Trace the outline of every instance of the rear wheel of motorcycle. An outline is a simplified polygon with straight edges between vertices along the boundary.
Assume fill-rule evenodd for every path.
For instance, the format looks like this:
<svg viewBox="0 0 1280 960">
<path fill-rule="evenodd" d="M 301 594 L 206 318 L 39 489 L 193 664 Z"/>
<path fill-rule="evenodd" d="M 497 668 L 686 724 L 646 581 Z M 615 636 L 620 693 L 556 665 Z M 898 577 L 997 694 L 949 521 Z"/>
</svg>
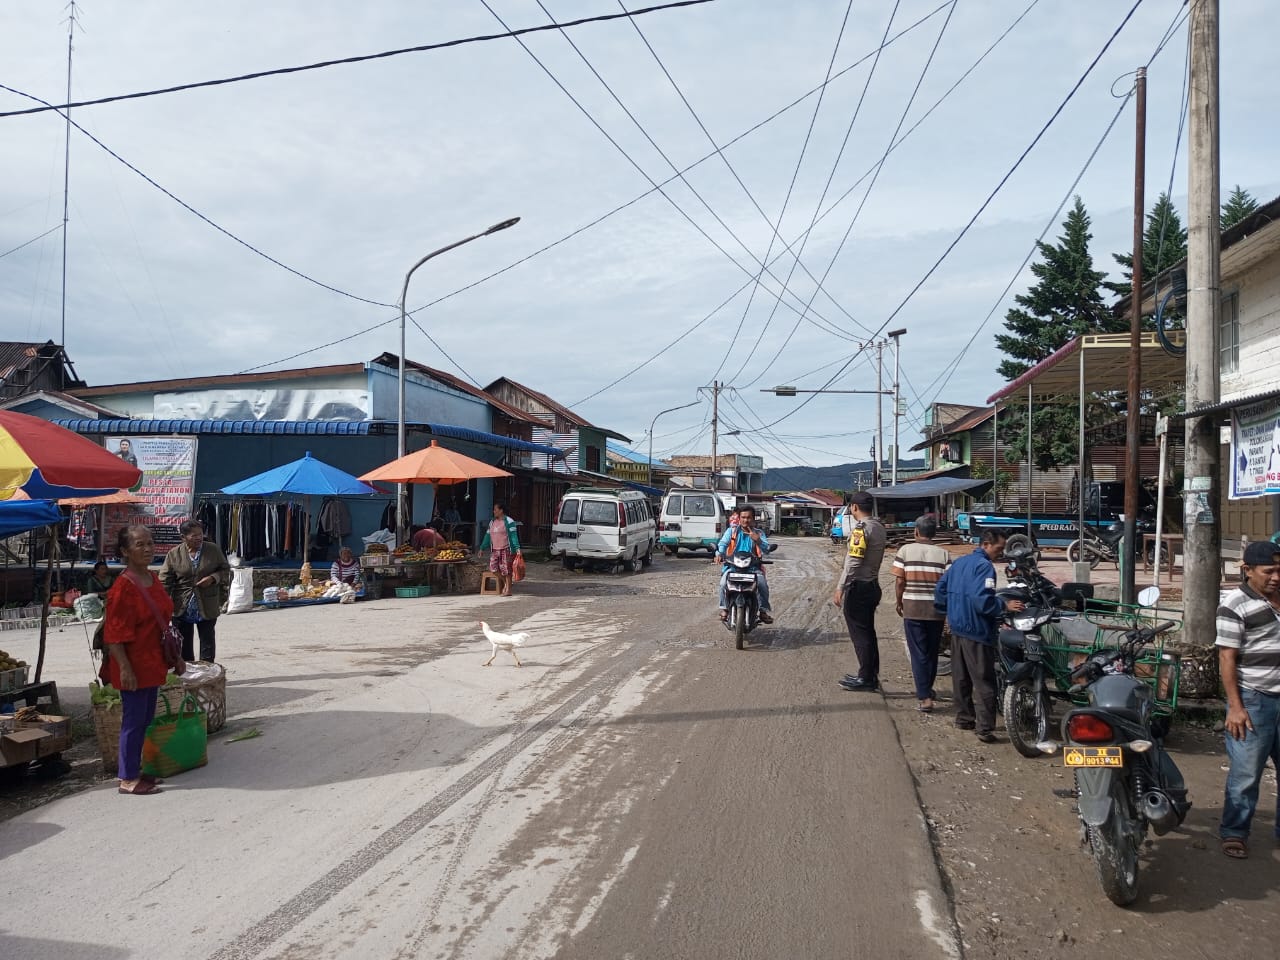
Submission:
<svg viewBox="0 0 1280 960">
<path fill-rule="evenodd" d="M 1003 698 L 1003 715 L 1007 733 L 1014 748 L 1025 757 L 1032 758 L 1042 756 L 1037 744 L 1048 739 L 1049 706 L 1045 698 L 1039 694 L 1032 680 L 1024 680 L 1006 687 Z"/>
<path fill-rule="evenodd" d="M 737 650 L 743 650 L 745 641 L 745 628 L 746 610 L 740 607 L 736 612 L 735 635 L 735 646 Z"/>
<path fill-rule="evenodd" d="M 1097 568 L 1103 556 L 1092 544 L 1079 540 L 1070 543 L 1067 552 L 1068 561 L 1074 563 L 1082 561 L 1082 550 L 1083 552 L 1083 560 L 1089 563 L 1091 569 Z"/>
<path fill-rule="evenodd" d="M 1138 879 L 1138 843 L 1124 828 L 1129 816 L 1129 798 L 1122 778 L 1117 777 L 1112 780 L 1110 791 L 1112 802 L 1111 814 L 1106 823 L 1098 827 L 1088 826 L 1088 836 L 1100 883 L 1109 900 L 1118 906 L 1129 906 L 1136 900 Z"/>
</svg>

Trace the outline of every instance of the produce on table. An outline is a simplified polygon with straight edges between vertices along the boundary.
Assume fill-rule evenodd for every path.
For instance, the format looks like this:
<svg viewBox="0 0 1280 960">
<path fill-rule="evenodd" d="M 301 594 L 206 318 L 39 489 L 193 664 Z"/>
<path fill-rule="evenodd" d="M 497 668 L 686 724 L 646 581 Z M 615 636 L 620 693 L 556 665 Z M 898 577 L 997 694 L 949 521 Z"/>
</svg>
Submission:
<svg viewBox="0 0 1280 960">
<path fill-rule="evenodd" d="M 13 657 L 0 649 L 0 671 L 24 668 L 28 666 L 26 662 Z"/>
</svg>

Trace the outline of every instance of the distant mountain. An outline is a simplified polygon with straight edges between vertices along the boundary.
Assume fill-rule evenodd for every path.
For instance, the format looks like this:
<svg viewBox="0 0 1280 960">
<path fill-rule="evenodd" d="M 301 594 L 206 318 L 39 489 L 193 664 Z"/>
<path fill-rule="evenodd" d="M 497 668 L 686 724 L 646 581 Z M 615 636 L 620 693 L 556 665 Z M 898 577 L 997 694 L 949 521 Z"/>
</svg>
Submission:
<svg viewBox="0 0 1280 960">
<path fill-rule="evenodd" d="M 869 485 L 873 465 L 870 461 L 822 467 L 801 466 L 778 468 L 766 468 L 764 482 L 765 491 L 806 490 L 818 488 L 849 491 L 855 488 L 855 476 L 862 474 L 862 486 Z M 924 468 L 926 462 L 922 459 L 898 461 L 899 472 L 905 469 L 916 470 Z M 882 467 L 887 479 L 889 468 L 887 464 Z"/>
</svg>

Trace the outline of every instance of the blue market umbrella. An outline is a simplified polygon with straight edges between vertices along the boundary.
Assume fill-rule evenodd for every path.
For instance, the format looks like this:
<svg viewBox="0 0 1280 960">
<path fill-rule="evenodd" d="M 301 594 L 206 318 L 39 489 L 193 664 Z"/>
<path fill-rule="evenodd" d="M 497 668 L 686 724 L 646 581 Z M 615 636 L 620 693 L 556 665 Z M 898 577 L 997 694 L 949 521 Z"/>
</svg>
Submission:
<svg viewBox="0 0 1280 960">
<path fill-rule="evenodd" d="M 310 495 L 331 496 L 364 495 L 378 493 L 377 489 L 356 477 L 313 457 L 309 451 L 302 458 L 222 488 L 220 493 L 236 496 L 263 496 L 281 493 L 301 494 L 307 497 L 307 522 L 304 537 L 304 562 L 309 559 Z"/>
</svg>

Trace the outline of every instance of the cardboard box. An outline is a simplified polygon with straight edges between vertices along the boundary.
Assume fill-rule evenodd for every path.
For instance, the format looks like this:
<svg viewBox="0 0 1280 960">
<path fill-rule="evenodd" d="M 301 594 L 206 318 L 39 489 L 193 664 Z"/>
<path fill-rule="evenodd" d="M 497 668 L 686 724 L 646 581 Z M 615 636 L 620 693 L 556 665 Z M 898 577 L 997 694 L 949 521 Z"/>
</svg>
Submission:
<svg viewBox="0 0 1280 960">
<path fill-rule="evenodd" d="M 0 766 L 7 766 L 36 760 L 68 749 L 72 744 L 71 718 L 48 715 L 38 715 L 34 720 L 18 721 L 14 730 L 0 737 Z"/>
</svg>

